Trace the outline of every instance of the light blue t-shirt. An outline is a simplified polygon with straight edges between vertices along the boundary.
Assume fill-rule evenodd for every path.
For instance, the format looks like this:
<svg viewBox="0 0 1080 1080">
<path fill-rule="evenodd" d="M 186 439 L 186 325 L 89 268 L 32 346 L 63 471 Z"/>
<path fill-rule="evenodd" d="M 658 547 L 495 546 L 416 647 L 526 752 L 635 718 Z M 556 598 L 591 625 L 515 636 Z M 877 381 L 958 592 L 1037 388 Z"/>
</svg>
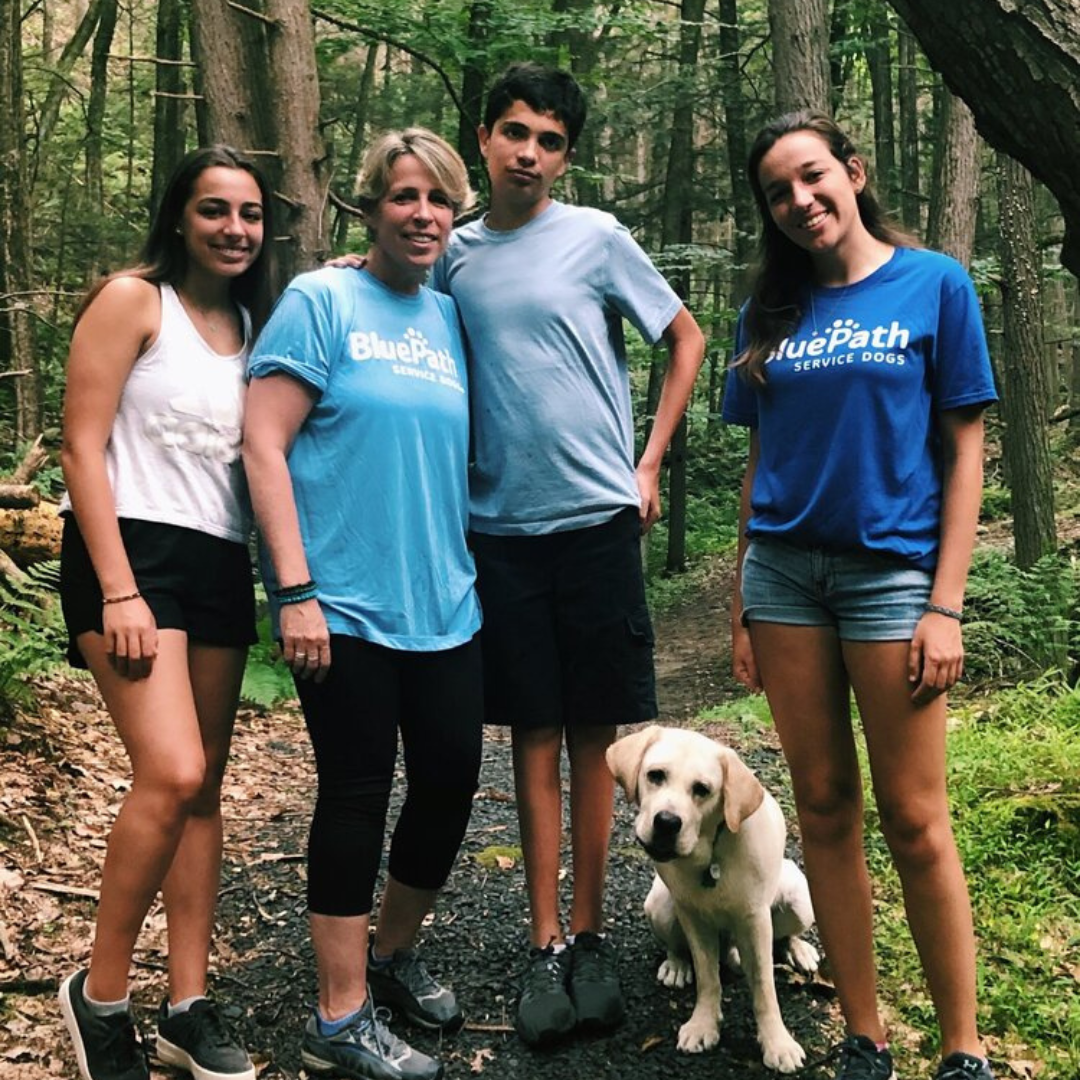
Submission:
<svg viewBox="0 0 1080 1080">
<path fill-rule="evenodd" d="M 288 459 L 306 557 L 330 631 L 402 650 L 436 652 L 468 642 L 481 625 L 473 561 L 465 540 L 467 525 L 468 404 L 464 346 L 453 300 L 422 287 L 414 297 L 396 293 L 365 271 L 327 268 L 298 276 L 283 294 L 256 343 L 248 370 L 252 378 L 283 371 L 314 389 L 318 398 L 294 440 Z M 268 593 L 277 585 L 265 550 L 261 560 Z"/>
<path fill-rule="evenodd" d="M 758 429 L 760 455 L 754 478 L 747 534 L 833 550 L 860 550 L 896 555 L 929 570 L 936 565 L 941 521 L 942 457 L 937 415 L 946 410 L 991 404 L 997 398 L 977 298 L 969 276 L 956 260 L 929 250 L 897 248 L 889 261 L 864 280 L 843 288 L 817 288 L 797 329 L 780 344 L 765 364 L 766 386 L 758 391 L 733 369 L 728 374 L 723 413 L 725 421 Z M 743 349 L 741 319 L 736 349 Z"/>
<path fill-rule="evenodd" d="M 509 535 L 541 534 L 601 524 L 625 507 L 641 503 L 635 479 L 632 408 L 622 318 L 627 318 L 650 344 L 658 340 L 681 308 L 681 301 L 623 226 L 610 214 L 554 202 L 534 219 L 516 230 L 495 232 L 479 220 L 456 230 L 432 277 L 433 287 L 451 293 L 460 308 L 470 351 L 473 457 L 470 475 L 471 527 L 478 532 Z"/>
</svg>

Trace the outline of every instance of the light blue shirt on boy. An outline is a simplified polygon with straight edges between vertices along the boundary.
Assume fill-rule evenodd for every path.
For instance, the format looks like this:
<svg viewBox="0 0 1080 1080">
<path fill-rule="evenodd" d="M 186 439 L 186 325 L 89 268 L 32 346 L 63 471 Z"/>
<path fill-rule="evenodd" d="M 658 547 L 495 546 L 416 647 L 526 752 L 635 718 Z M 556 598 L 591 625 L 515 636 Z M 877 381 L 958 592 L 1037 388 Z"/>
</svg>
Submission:
<svg viewBox="0 0 1080 1080">
<path fill-rule="evenodd" d="M 248 369 L 252 378 L 283 371 L 313 389 L 317 398 L 287 454 L 305 553 L 331 633 L 353 636 L 395 649 L 423 651 L 447 650 L 471 639 L 480 626 L 480 611 L 474 588 L 475 568 L 465 541 L 467 523 L 468 404 L 464 346 L 453 300 L 423 287 L 415 296 L 393 292 L 368 272 L 329 267 L 296 277 L 282 296 L 257 341 Z M 273 569 L 264 551 L 262 565 L 269 594 L 276 585 Z M 276 634 L 278 611 L 272 601 Z"/>
<path fill-rule="evenodd" d="M 628 368 L 622 321 L 626 317 L 650 344 L 658 341 L 683 304 L 626 229 L 608 213 L 555 202 L 517 230 L 495 231 L 480 220 L 456 230 L 432 277 L 432 285 L 456 299 L 466 330 L 470 356 L 473 456 L 470 478 L 471 529 L 490 534 L 531 536 L 603 524 L 626 506 L 640 506 L 634 466 L 634 436 Z"/>
</svg>

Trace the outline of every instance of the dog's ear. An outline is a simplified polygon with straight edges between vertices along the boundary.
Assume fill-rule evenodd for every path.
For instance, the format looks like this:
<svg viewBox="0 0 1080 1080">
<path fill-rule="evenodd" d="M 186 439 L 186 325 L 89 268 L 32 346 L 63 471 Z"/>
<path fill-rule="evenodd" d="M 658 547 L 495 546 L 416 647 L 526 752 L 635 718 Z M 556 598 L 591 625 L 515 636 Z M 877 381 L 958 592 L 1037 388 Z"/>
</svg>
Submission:
<svg viewBox="0 0 1080 1080">
<path fill-rule="evenodd" d="M 724 746 L 721 750 L 721 759 L 724 772 L 724 815 L 726 827 L 733 833 L 737 833 L 743 821 L 760 807 L 764 799 L 764 788 L 757 778 L 733 750 Z"/>
<path fill-rule="evenodd" d="M 608 768 L 623 789 L 628 801 L 636 805 L 638 801 L 638 776 L 642 760 L 646 751 L 661 735 L 662 727 L 654 724 L 624 737 L 608 747 L 605 755 Z"/>
</svg>

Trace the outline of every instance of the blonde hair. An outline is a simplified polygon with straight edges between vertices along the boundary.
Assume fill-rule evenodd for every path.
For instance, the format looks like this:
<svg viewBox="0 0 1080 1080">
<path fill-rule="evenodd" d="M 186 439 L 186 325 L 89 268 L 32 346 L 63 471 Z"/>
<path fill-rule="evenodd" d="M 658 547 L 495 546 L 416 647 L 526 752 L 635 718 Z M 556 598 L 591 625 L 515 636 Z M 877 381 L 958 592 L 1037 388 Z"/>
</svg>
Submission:
<svg viewBox="0 0 1080 1080">
<path fill-rule="evenodd" d="M 413 156 L 431 173 L 437 184 L 451 201 L 456 216 L 472 208 L 476 201 L 476 195 L 470 184 L 466 166 L 457 151 L 441 137 L 425 128 L 415 127 L 383 133 L 366 151 L 356 182 L 356 199 L 360 209 L 367 213 L 374 211 L 389 189 L 391 172 L 398 159 L 407 155 Z"/>
</svg>

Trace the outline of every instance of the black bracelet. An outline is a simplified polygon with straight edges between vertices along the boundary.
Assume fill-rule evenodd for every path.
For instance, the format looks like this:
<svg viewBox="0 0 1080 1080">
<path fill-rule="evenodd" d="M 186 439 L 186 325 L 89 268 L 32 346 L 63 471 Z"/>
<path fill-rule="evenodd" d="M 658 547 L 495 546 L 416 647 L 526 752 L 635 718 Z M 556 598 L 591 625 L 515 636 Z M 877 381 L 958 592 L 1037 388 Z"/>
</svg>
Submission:
<svg viewBox="0 0 1080 1080">
<path fill-rule="evenodd" d="M 963 615 L 961 611 L 944 606 L 928 602 L 925 606 L 925 612 L 939 614 L 953 619 L 959 622 L 963 620 Z"/>
<path fill-rule="evenodd" d="M 279 599 L 283 599 L 300 594 L 311 592 L 317 589 L 317 583 L 313 580 L 307 580 L 309 581 L 290 586 L 282 587 L 273 590 L 273 596 Z"/>
</svg>

